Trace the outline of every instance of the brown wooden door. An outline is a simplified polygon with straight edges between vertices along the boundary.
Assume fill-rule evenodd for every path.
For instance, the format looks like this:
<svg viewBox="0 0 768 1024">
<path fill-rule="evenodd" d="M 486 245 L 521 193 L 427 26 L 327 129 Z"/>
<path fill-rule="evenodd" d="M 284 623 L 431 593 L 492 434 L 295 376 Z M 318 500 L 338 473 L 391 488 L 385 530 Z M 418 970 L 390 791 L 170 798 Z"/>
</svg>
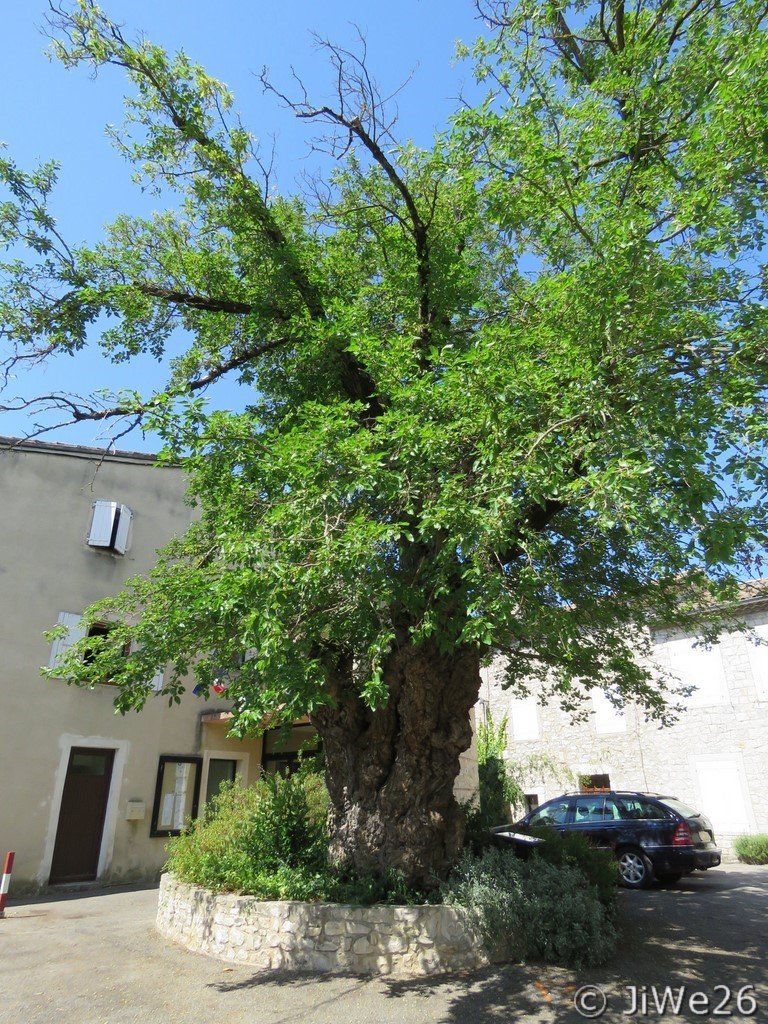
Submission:
<svg viewBox="0 0 768 1024">
<path fill-rule="evenodd" d="M 62 797 L 50 877 L 50 884 L 89 881 L 96 878 L 115 750 L 90 748 L 72 748 L 69 760 Z"/>
</svg>

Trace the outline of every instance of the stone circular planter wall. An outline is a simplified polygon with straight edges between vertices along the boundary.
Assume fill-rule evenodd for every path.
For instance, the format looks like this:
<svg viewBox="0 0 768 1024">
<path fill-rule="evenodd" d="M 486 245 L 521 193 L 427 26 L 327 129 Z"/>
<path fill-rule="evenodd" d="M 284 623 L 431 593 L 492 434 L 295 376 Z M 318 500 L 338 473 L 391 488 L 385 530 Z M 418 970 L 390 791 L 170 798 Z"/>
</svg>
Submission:
<svg viewBox="0 0 768 1024">
<path fill-rule="evenodd" d="M 374 973 L 418 976 L 472 969 L 488 964 L 479 935 L 463 909 L 443 906 L 359 906 L 294 902 L 265 902 L 249 896 L 215 893 L 178 882 L 166 873 L 161 880 L 157 920 L 157 927 L 164 936 L 188 949 L 259 968 L 324 972 Z"/>
</svg>

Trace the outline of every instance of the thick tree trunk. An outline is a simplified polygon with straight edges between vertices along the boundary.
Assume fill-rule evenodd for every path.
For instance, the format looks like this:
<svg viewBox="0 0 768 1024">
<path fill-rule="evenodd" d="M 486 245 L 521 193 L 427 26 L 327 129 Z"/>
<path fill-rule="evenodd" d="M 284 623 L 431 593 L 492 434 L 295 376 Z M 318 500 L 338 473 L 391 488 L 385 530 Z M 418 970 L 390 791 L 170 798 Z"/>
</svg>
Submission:
<svg viewBox="0 0 768 1024">
<path fill-rule="evenodd" d="M 318 710 L 310 717 L 322 736 L 331 802 L 331 860 L 338 864 L 345 864 L 362 873 L 398 870 L 411 885 L 431 887 L 445 875 L 461 850 L 465 820 L 452 791 L 460 768 L 459 757 L 471 744 L 470 712 L 479 694 L 479 656 L 475 649 L 464 648 L 449 655 L 439 654 L 430 643 L 405 647 L 391 654 L 383 672 L 390 694 L 387 707 L 371 712 L 352 689 L 342 665 L 332 683 L 337 706 Z"/>
</svg>

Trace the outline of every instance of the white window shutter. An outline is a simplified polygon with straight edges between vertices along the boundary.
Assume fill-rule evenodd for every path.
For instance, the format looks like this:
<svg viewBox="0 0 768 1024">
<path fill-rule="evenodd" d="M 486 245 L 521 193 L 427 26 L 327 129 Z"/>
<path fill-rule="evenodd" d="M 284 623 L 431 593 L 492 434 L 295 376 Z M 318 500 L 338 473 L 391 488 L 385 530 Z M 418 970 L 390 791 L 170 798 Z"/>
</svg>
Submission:
<svg viewBox="0 0 768 1024">
<path fill-rule="evenodd" d="M 627 732 L 627 723 L 624 710 L 617 707 L 611 702 L 605 692 L 600 689 L 593 689 L 591 696 L 593 708 L 595 729 L 598 734 L 605 734 Z"/>
<path fill-rule="evenodd" d="M 718 645 L 708 649 L 702 646 L 694 646 L 694 640 L 690 638 L 682 638 L 667 643 L 673 676 L 677 677 L 684 686 L 695 686 L 693 693 L 684 700 L 687 707 L 700 707 L 717 705 L 726 703 L 728 698 L 728 689 L 724 669 L 721 650 Z"/>
<path fill-rule="evenodd" d="M 99 500 L 93 503 L 93 515 L 88 537 L 88 544 L 92 546 L 110 548 L 112 533 L 117 507 L 117 502 Z"/>
<path fill-rule="evenodd" d="M 132 512 L 126 505 L 119 505 L 119 519 L 113 545 L 114 549 L 121 554 L 125 554 L 128 546 L 128 538 L 132 517 Z"/>
<path fill-rule="evenodd" d="M 535 695 L 527 695 L 529 696 L 512 699 L 510 707 L 510 714 L 513 740 L 518 741 L 530 741 L 539 739 L 538 703 Z"/>
<path fill-rule="evenodd" d="M 151 681 L 152 688 L 156 691 L 162 690 L 164 683 L 164 670 L 161 669 L 156 672 Z"/>
<path fill-rule="evenodd" d="M 64 637 L 59 638 L 53 642 L 49 662 L 49 669 L 56 669 L 62 657 L 75 643 L 86 635 L 86 631 L 81 625 L 81 617 L 80 613 L 61 612 L 58 617 L 57 624 L 66 626 L 68 631 Z"/>
</svg>

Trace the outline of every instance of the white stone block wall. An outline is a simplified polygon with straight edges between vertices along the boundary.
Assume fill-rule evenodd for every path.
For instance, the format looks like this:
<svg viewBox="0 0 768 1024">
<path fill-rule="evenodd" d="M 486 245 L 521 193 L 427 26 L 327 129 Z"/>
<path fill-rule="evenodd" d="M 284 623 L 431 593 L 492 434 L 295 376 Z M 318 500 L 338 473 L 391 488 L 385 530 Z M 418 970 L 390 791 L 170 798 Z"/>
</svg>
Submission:
<svg viewBox="0 0 768 1024">
<path fill-rule="evenodd" d="M 157 920 L 158 930 L 166 937 L 192 951 L 266 970 L 288 970 L 422 976 L 473 969 L 489 963 L 469 915 L 463 909 L 438 905 L 410 906 L 357 906 L 292 902 L 261 902 L 254 897 L 228 894 L 217 894 L 179 882 L 166 873 L 161 880 Z"/>
<path fill-rule="evenodd" d="M 525 789 L 541 802 L 578 787 L 579 774 L 608 774 L 612 788 L 671 794 L 711 817 L 719 846 L 728 854 L 735 835 L 768 831 L 768 648 L 755 648 L 742 633 L 728 634 L 708 652 L 697 652 L 692 662 L 700 662 L 699 677 L 681 681 L 701 685 L 700 695 L 687 700 L 688 706 L 674 725 L 664 727 L 646 719 L 641 709 L 629 704 L 614 721 L 599 720 L 593 709 L 586 722 L 574 722 L 571 715 L 552 703 L 531 709 L 502 687 L 503 663 L 497 661 L 484 670 L 477 721 L 488 711 L 497 726 L 507 714 L 507 759 L 522 764 L 542 755 L 561 767 L 561 774 L 546 773 L 529 775 Z M 671 647 L 681 634 L 663 633 L 656 637 L 655 660 L 666 671 L 673 670 Z M 750 625 L 764 634 L 768 620 L 768 606 L 754 610 L 746 618 Z M 722 683 L 722 690 L 712 687 L 711 704 L 702 698 L 710 669 Z M 515 732 L 530 738 L 514 739 Z"/>
</svg>

